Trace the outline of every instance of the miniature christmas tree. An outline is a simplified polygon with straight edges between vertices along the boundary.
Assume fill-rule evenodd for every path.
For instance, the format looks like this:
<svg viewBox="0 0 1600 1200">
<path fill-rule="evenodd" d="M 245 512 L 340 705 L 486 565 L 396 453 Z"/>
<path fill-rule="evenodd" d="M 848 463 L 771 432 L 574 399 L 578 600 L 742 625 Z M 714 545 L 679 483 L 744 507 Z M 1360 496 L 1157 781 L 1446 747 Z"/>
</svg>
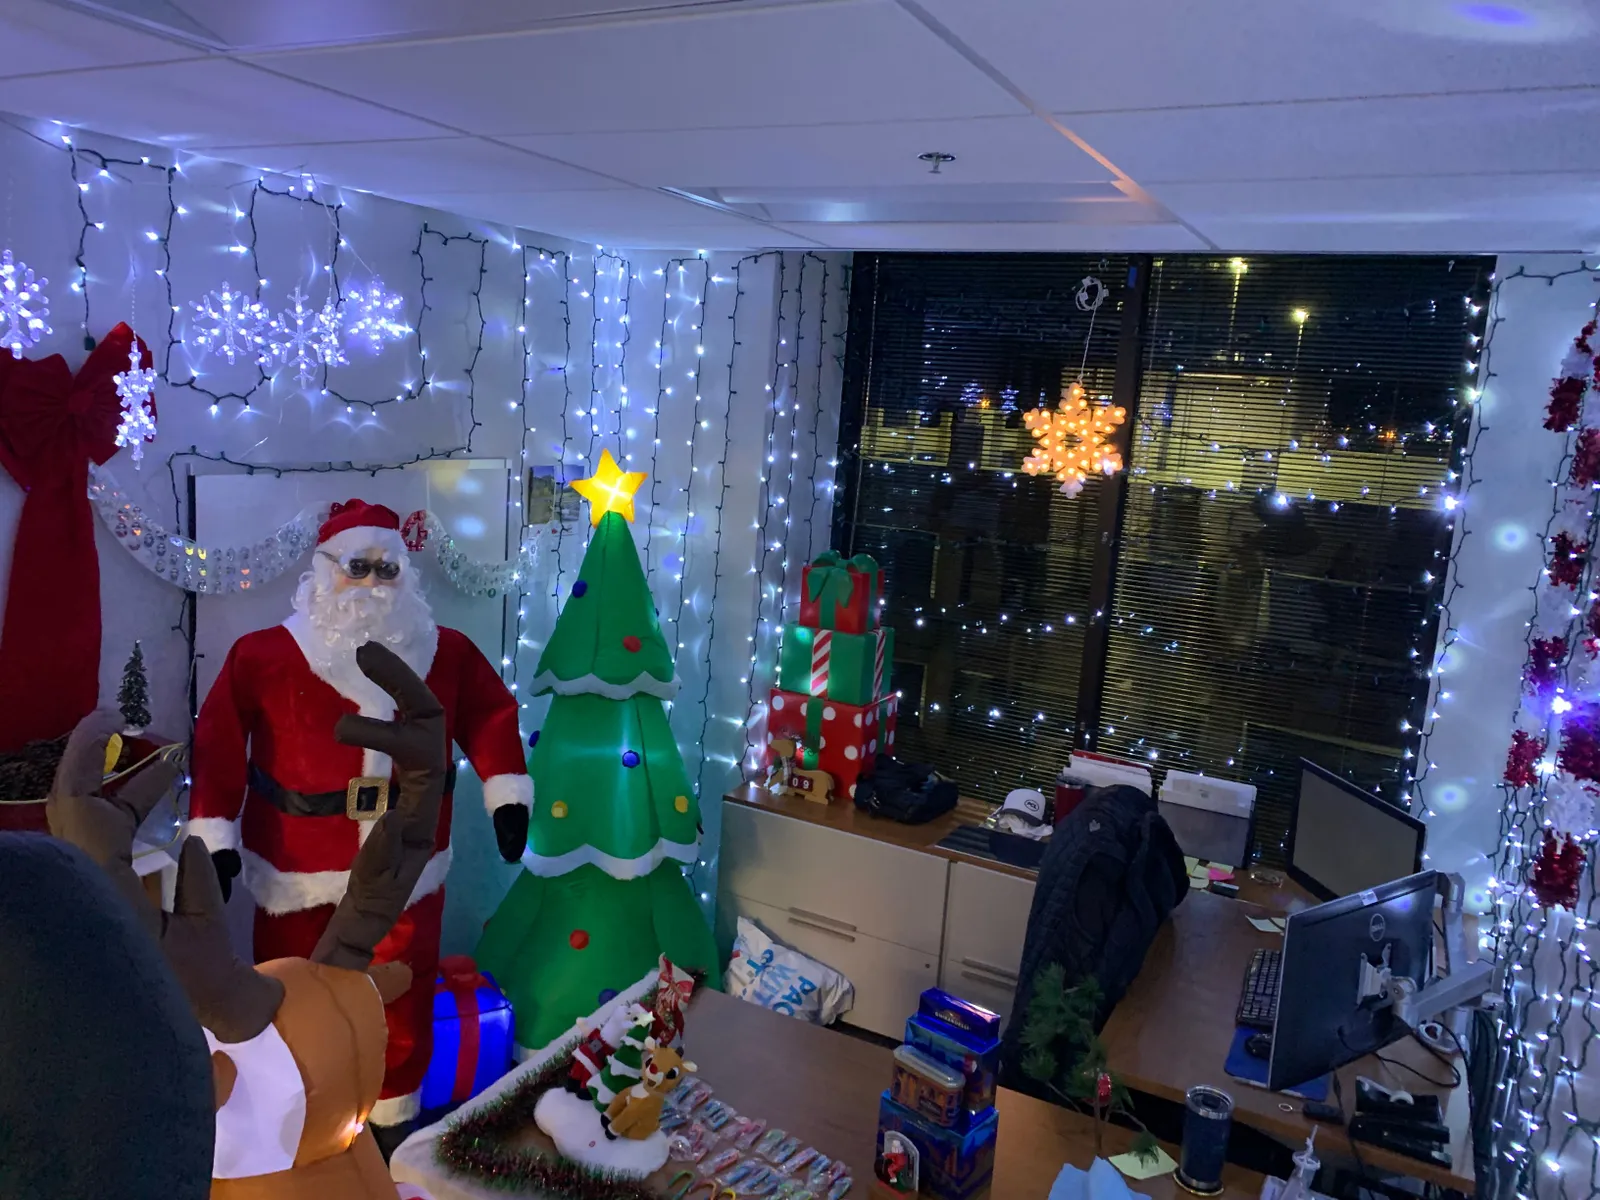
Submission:
<svg viewBox="0 0 1600 1200">
<path fill-rule="evenodd" d="M 555 693 L 544 727 L 534 735 L 529 767 L 536 790 L 523 869 L 487 926 L 475 958 L 503 987 L 516 1013 L 518 1045 L 534 1050 L 569 1032 L 575 1022 L 650 970 L 663 952 L 678 966 L 716 977 L 717 963 L 712 935 L 683 875 L 682 864 L 696 861 L 700 836 L 698 807 L 662 705 L 678 685 L 630 528 L 634 493 L 645 476 L 621 472 L 607 451 L 594 478 L 573 485 L 589 500 L 596 532 L 538 667 L 532 694 Z"/>
<path fill-rule="evenodd" d="M 1105 1047 L 1095 1033 L 1095 1019 L 1103 999 L 1097 982 L 1091 977 L 1071 989 L 1065 986 L 1065 971 L 1061 964 L 1050 964 L 1037 974 L 1022 1033 L 1022 1071 L 1067 1103 L 1089 1107 L 1095 1119 L 1096 1156 L 1100 1155 L 1102 1121 L 1119 1116 L 1140 1127 L 1131 1149 L 1139 1158 L 1154 1161 L 1159 1146 L 1133 1114 L 1128 1090 L 1109 1068 Z"/>
<path fill-rule="evenodd" d="M 125 665 L 118 695 L 118 702 L 122 716 L 126 724 L 125 733 L 131 735 L 142 734 L 152 721 L 148 706 L 148 689 L 141 643 L 135 641 L 132 651 Z"/>
<path fill-rule="evenodd" d="M 589 1094 L 596 1108 L 603 1112 L 618 1093 L 624 1091 L 640 1081 L 646 1040 L 651 1034 L 653 1014 L 639 1006 L 634 1006 L 629 1012 L 633 1018 L 626 1032 L 598 1075 L 590 1083 Z"/>
</svg>

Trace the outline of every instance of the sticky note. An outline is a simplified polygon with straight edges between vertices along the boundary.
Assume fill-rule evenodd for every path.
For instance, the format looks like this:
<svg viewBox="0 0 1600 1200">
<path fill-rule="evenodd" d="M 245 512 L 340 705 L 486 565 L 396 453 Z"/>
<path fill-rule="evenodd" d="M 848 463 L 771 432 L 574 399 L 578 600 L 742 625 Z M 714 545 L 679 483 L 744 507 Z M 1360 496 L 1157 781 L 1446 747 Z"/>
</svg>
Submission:
<svg viewBox="0 0 1600 1200">
<path fill-rule="evenodd" d="M 1208 872 L 1209 881 L 1215 882 L 1222 881 L 1230 881 L 1233 877 L 1233 872 L 1231 868 L 1211 866 Z"/>
<path fill-rule="evenodd" d="M 1132 1153 L 1128 1153 L 1112 1157 L 1108 1161 L 1124 1175 L 1136 1181 L 1147 1179 L 1172 1172 L 1178 1164 L 1162 1149 L 1157 1147 L 1155 1160 L 1142 1159 Z"/>
<path fill-rule="evenodd" d="M 1256 917 L 1249 917 L 1249 923 L 1259 931 L 1279 933 L 1283 931 L 1283 927 L 1273 919 Z"/>
<path fill-rule="evenodd" d="M 1204 876 L 1191 875 L 1189 878 L 1189 885 L 1191 889 L 1203 889 L 1208 886 L 1209 882 Z"/>
</svg>

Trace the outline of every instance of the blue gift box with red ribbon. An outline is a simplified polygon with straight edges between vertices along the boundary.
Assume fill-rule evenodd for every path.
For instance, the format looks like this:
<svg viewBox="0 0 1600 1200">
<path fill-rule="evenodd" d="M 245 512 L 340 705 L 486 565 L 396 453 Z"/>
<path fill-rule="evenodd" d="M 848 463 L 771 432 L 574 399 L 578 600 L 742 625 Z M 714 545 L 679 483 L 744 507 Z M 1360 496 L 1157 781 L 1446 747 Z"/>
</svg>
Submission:
<svg viewBox="0 0 1600 1200">
<path fill-rule="evenodd" d="M 480 972 L 471 956 L 459 955 L 442 958 L 434 996 L 432 1057 L 422 1085 L 421 1104 L 424 1111 L 460 1104 L 481 1092 L 509 1071 L 513 1055 L 513 1014 L 510 1004 L 490 975 Z"/>
</svg>

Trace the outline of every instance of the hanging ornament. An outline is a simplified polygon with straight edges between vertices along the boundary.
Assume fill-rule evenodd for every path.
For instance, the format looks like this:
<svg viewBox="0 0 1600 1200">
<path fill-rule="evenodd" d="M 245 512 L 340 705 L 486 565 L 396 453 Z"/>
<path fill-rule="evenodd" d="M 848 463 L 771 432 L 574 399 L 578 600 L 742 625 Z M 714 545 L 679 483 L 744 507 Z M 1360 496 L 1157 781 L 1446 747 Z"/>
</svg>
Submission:
<svg viewBox="0 0 1600 1200">
<path fill-rule="evenodd" d="M 1076 305 L 1081 311 L 1092 312 L 1101 307 L 1108 297 L 1109 289 L 1098 277 L 1086 276 L 1081 282 L 1075 298 Z"/>
<path fill-rule="evenodd" d="M 266 346 L 265 331 L 270 321 L 263 305 L 241 292 L 233 291 L 225 280 L 218 290 L 207 294 L 201 301 L 190 302 L 194 312 L 189 340 L 204 353 L 220 352 L 231 366 L 241 356 L 253 356 L 260 365 L 267 365 L 272 360 Z"/>
<path fill-rule="evenodd" d="M 315 317 L 315 352 L 326 366 L 342 366 L 348 363 L 341 342 L 344 315 L 336 299 L 331 295 Z"/>
<path fill-rule="evenodd" d="M 157 430 L 152 390 L 159 373 L 152 367 L 147 368 L 142 365 L 144 346 L 135 337 L 130 345 L 128 370 L 113 376 L 113 382 L 121 404 L 121 417 L 115 440 L 118 447 L 129 447 L 136 469 L 140 469 L 144 443 L 154 440 Z"/>
<path fill-rule="evenodd" d="M 293 363 L 296 369 L 296 381 L 303 390 L 315 381 L 317 368 L 323 364 L 336 365 L 345 361 L 337 340 L 337 326 L 330 339 L 324 327 L 327 314 L 332 311 L 337 321 L 337 309 L 326 306 L 321 310 L 312 310 L 305 305 L 306 298 L 297 284 L 290 297 L 293 307 L 285 310 L 270 322 L 269 344 L 272 355 L 285 364 Z M 327 357 L 329 346 L 338 357 L 334 360 Z"/>
<path fill-rule="evenodd" d="M 49 281 L 43 277 L 36 279 L 32 270 L 23 263 L 14 261 L 12 252 L 8 247 L 0 255 L 0 321 L 5 325 L 0 331 L 0 344 L 10 349 L 14 355 L 20 355 L 21 351 L 36 345 L 53 331 L 44 319 L 49 316 L 49 305 L 43 289 Z"/>
<path fill-rule="evenodd" d="M 401 536 L 408 550 L 415 553 L 424 549 L 428 536 L 428 513 L 424 510 L 416 510 L 406 517 L 401 528 Z"/>
<path fill-rule="evenodd" d="M 375 278 L 367 286 L 355 286 L 345 295 L 346 335 L 353 342 L 364 339 L 372 352 L 378 353 L 387 341 L 399 340 L 413 331 L 399 319 L 403 314 L 403 297 L 385 291 L 381 279 Z"/>
<path fill-rule="evenodd" d="M 1542 843 L 1534 861 L 1529 883 L 1530 888 L 1541 905 L 1548 908 L 1557 907 L 1576 909 L 1582 872 L 1586 859 L 1585 852 L 1570 835 L 1559 837 L 1549 828 L 1543 832 Z"/>
<path fill-rule="evenodd" d="M 1055 412 L 1043 407 L 1024 414 L 1024 424 L 1039 444 L 1022 464 L 1022 470 L 1030 475 L 1053 474 L 1060 483 L 1062 493 L 1070 497 L 1082 491 L 1087 476 L 1095 471 L 1110 476 L 1122 468 L 1122 460 L 1117 450 L 1108 444 L 1108 437 L 1125 422 L 1126 412 L 1122 407 L 1099 406 L 1090 402 L 1081 383 L 1076 381 L 1065 390 Z"/>
</svg>

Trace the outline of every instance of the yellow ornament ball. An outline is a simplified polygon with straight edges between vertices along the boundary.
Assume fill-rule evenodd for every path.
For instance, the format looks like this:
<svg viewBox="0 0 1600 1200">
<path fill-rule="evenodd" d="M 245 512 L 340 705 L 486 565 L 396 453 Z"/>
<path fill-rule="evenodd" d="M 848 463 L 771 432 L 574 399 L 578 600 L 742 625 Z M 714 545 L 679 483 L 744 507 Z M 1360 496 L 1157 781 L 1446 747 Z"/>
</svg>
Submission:
<svg viewBox="0 0 1600 1200">
<path fill-rule="evenodd" d="M 561 819 L 567 816 L 568 812 L 568 805 L 563 801 L 558 800 L 553 803 L 551 807 L 551 816 L 556 819 Z"/>
<path fill-rule="evenodd" d="M 687 796 L 680 795 L 675 798 L 674 805 L 677 812 L 682 813 L 687 813 L 689 808 L 689 801 Z"/>
</svg>

